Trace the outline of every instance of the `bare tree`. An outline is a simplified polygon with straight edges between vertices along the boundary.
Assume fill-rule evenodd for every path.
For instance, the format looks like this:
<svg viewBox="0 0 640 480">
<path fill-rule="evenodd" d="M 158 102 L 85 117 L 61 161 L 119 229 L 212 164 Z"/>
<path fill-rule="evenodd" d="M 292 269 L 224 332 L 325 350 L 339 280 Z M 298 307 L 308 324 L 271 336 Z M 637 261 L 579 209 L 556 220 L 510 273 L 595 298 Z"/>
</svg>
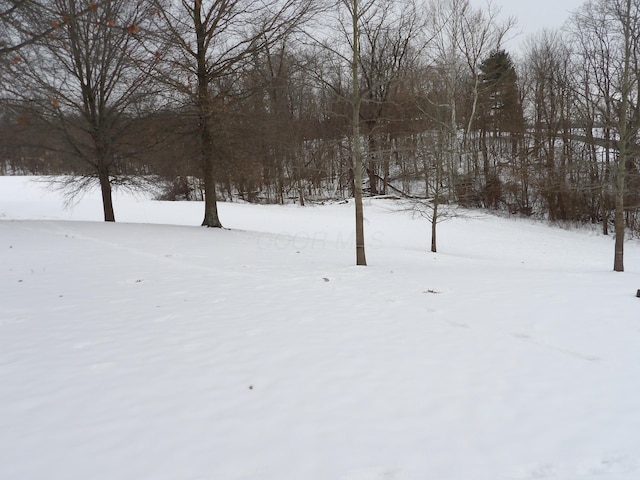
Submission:
<svg viewBox="0 0 640 480">
<path fill-rule="evenodd" d="M 389 163 L 392 123 L 398 123 L 399 113 L 403 110 L 398 93 L 401 83 L 408 77 L 408 73 L 416 61 L 424 45 L 418 41 L 425 27 L 419 6 L 412 0 L 394 3 L 382 3 L 375 15 L 363 19 L 361 26 L 361 42 L 359 59 L 363 101 L 363 107 L 361 115 L 368 139 L 368 166 L 369 186 L 372 196 L 379 193 L 378 182 L 382 179 L 382 193 L 387 194 L 389 171 Z M 379 173 L 382 166 L 382 178 Z"/>
<path fill-rule="evenodd" d="M 153 90 L 146 71 L 151 60 L 142 47 L 138 34 L 151 17 L 147 2 L 142 1 L 112 0 L 89 6 L 74 0 L 52 0 L 45 5 L 52 16 L 53 31 L 45 38 L 36 41 L 20 51 L 20 61 L 12 62 L 11 70 L 12 80 L 7 87 L 14 98 L 20 99 L 20 105 L 28 104 L 34 115 L 46 121 L 52 133 L 62 139 L 66 153 L 82 161 L 86 168 L 70 179 L 74 186 L 71 192 L 79 192 L 95 181 L 100 185 L 105 221 L 115 221 L 112 197 L 112 184 L 132 185 L 139 177 L 128 173 L 128 160 L 139 145 L 140 139 L 133 139 L 136 114 L 149 103 Z"/>
<path fill-rule="evenodd" d="M 158 71 L 162 80 L 169 84 L 179 93 L 188 97 L 195 108 L 198 121 L 198 137 L 205 192 L 205 211 L 202 225 L 209 227 L 222 227 L 217 208 L 216 187 L 219 172 L 215 154 L 216 146 L 214 130 L 220 127 L 214 124 L 215 98 L 226 94 L 215 86 L 225 85 L 220 80 L 231 77 L 253 55 L 282 38 L 303 21 L 312 10 L 313 4 L 310 0 L 217 0 L 213 1 L 197 0 L 175 0 L 166 8 L 158 3 L 157 7 L 164 21 L 163 32 L 167 34 L 168 49 L 164 56 L 163 68 Z"/>
<path fill-rule="evenodd" d="M 333 65 L 331 78 L 326 78 L 324 69 L 318 70 L 316 79 L 332 93 L 333 102 L 339 105 L 348 104 L 349 113 L 345 111 L 338 114 L 344 119 L 348 119 L 349 133 L 345 132 L 350 143 L 351 175 L 355 208 L 355 226 L 356 266 L 367 266 L 365 250 L 363 197 L 363 175 L 364 171 L 363 150 L 361 131 L 361 114 L 364 94 L 361 85 L 361 44 L 362 26 L 378 15 L 380 5 L 389 3 L 388 0 L 379 1 L 373 0 L 339 0 L 336 5 L 338 7 L 337 22 L 330 26 L 330 30 L 338 30 L 338 38 L 330 35 L 328 39 L 313 37 L 314 41 L 320 44 L 324 54 Z M 340 46 L 346 41 L 349 50 Z"/>
<path fill-rule="evenodd" d="M 437 248 L 437 223 L 456 213 L 451 209 L 442 210 L 442 206 L 455 200 L 456 194 L 460 195 L 457 178 L 465 167 L 472 172 L 477 172 L 477 154 L 472 153 L 476 150 L 470 143 L 471 132 L 476 119 L 480 95 L 481 75 L 481 61 L 499 46 L 515 22 L 511 18 L 504 22 L 497 21 L 498 11 L 489 3 L 488 11 L 472 7 L 468 0 L 436 0 L 429 5 L 427 37 L 421 64 L 417 74 L 420 78 L 414 82 L 416 89 L 414 96 L 418 110 L 423 118 L 427 129 L 422 135 L 417 152 L 421 159 L 425 184 L 425 199 L 413 199 L 413 210 L 431 222 L 431 249 L 434 253 Z"/>
<path fill-rule="evenodd" d="M 614 117 L 615 89 L 614 66 L 617 62 L 616 41 L 609 33 L 609 19 L 603 15 L 599 6 L 593 2 L 587 2 L 584 7 L 573 14 L 570 24 L 571 38 L 573 44 L 575 69 L 580 79 L 581 87 L 578 96 L 583 115 L 587 123 L 585 132 L 588 143 L 592 145 L 590 154 L 599 174 L 598 190 L 603 234 L 608 236 L 613 192 L 614 188 L 611 182 L 612 160 L 615 142 L 614 135 L 615 126 L 613 121 Z M 599 156 L 597 145 L 602 151 Z M 598 156 L 604 157 L 601 161 Z"/>
<path fill-rule="evenodd" d="M 0 4 L 0 67 L 3 62 L 17 62 L 21 60 L 19 51 L 51 36 L 63 24 L 73 20 L 78 20 L 82 17 L 92 13 L 111 0 L 91 0 L 78 7 L 74 12 L 68 11 L 64 18 L 60 18 L 55 6 L 50 0 L 3 0 Z"/>
<path fill-rule="evenodd" d="M 622 56 L 622 67 L 619 81 L 620 99 L 618 107 L 619 112 L 618 127 L 619 136 L 618 161 L 616 179 L 615 214 L 615 242 L 614 271 L 619 272 L 624 271 L 624 246 L 625 226 L 624 209 L 625 211 L 626 175 L 627 163 L 632 153 L 631 144 L 632 139 L 637 136 L 638 119 L 634 118 L 633 124 L 629 120 L 629 115 L 633 108 L 631 96 L 635 87 L 632 75 L 632 61 L 637 61 L 638 41 L 640 34 L 640 12 L 638 2 L 631 0 L 616 0 L 612 3 L 614 19 L 620 24 L 623 41 Z"/>
<path fill-rule="evenodd" d="M 530 163 L 535 166 L 533 173 L 536 179 L 538 192 L 544 199 L 550 220 L 566 220 L 583 208 L 574 201 L 578 191 L 572 188 L 570 180 L 577 181 L 581 166 L 573 163 L 573 140 L 572 121 L 577 119 L 575 108 L 577 86 L 571 62 L 567 41 L 559 32 L 545 30 L 527 40 L 523 67 L 528 79 L 525 95 L 533 128 L 530 134 L 532 144 L 529 148 Z M 529 172 L 526 164 L 518 172 L 518 181 L 524 185 L 528 180 Z"/>
<path fill-rule="evenodd" d="M 16 62 L 20 59 L 18 52 L 25 47 L 38 41 L 52 33 L 55 29 L 51 22 L 56 18 L 52 8 L 46 0 L 5 0 L 0 5 L 0 58 Z"/>
<path fill-rule="evenodd" d="M 637 155 L 637 141 L 640 124 L 640 71 L 638 67 L 640 59 L 640 2 L 636 0 L 593 0 L 586 3 L 585 8 L 573 15 L 574 33 L 585 68 L 584 98 L 589 100 L 597 111 L 603 125 L 604 138 L 602 143 L 607 152 L 607 165 L 609 161 L 608 152 L 613 148 L 616 153 L 614 189 L 615 200 L 614 217 L 615 240 L 614 255 L 614 271 L 624 272 L 625 200 L 628 190 L 628 170 Z M 617 132 L 614 139 L 609 138 L 611 130 Z"/>
<path fill-rule="evenodd" d="M 362 102 L 359 83 L 360 79 L 359 73 L 360 53 L 360 23 L 363 17 L 374 7 L 374 3 L 370 1 L 361 6 L 358 0 L 343 0 L 343 4 L 348 10 L 352 25 L 351 52 L 352 108 L 352 148 L 354 180 L 355 221 L 356 235 L 356 266 L 366 266 L 364 231 L 364 219 L 362 194 L 363 166 L 360 130 L 360 110 Z"/>
</svg>

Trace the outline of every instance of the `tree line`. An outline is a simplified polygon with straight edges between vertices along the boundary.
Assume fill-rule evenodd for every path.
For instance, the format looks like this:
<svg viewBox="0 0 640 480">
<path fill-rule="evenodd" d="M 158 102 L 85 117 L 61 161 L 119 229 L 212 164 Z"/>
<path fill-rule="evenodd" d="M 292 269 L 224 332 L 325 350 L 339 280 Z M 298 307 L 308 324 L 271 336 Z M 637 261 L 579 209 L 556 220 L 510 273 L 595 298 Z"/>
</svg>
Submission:
<svg viewBox="0 0 640 480">
<path fill-rule="evenodd" d="M 465 0 L 9 0 L 0 6 L 0 174 L 61 174 L 71 195 L 97 183 L 102 193 L 105 221 L 115 221 L 111 192 L 113 187 L 151 188 L 162 184 L 164 199 L 204 200 L 204 226 L 221 227 L 216 205 L 220 200 L 281 203 L 356 197 L 357 264 L 365 264 L 362 224 L 362 195 L 393 195 L 412 199 L 429 212 L 434 236 L 441 206 L 449 204 L 503 210 L 515 214 L 544 216 L 552 220 L 600 224 L 605 235 L 613 228 L 616 238 L 614 269 L 622 272 L 625 230 L 640 231 L 640 163 L 638 159 L 640 116 L 640 0 L 589 0 L 572 14 L 562 31 L 545 30 L 527 39 L 519 53 L 507 52 L 505 45 L 515 32 L 515 19 L 501 17 L 491 4 L 478 9 Z"/>
</svg>

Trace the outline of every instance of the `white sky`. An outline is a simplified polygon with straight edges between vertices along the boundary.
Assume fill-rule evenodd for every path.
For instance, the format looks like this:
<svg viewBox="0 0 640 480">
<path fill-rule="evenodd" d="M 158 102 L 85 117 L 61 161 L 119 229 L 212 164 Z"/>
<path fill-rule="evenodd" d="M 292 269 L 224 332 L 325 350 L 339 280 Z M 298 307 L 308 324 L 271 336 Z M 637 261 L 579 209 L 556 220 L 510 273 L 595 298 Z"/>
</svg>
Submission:
<svg viewBox="0 0 640 480">
<path fill-rule="evenodd" d="M 509 49 L 517 49 L 528 36 L 537 32 L 545 28 L 560 28 L 569 17 L 571 12 L 582 6 L 587 0 L 492 0 L 493 5 L 501 8 L 501 16 L 505 18 L 512 15 L 517 18 L 518 24 L 513 33 L 523 32 L 510 42 Z M 479 7 L 485 7 L 487 4 L 487 0 L 470 0 L 472 5 Z"/>
</svg>

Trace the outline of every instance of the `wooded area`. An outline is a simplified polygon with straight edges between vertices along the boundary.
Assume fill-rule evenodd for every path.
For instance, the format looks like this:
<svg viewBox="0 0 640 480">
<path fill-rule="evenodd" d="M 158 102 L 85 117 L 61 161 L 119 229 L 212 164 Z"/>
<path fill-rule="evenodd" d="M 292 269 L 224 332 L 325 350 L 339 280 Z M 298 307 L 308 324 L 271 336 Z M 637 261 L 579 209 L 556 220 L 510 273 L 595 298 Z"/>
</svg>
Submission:
<svg viewBox="0 0 640 480">
<path fill-rule="evenodd" d="M 215 0 L 3 0 L 0 9 L 0 174 L 67 175 L 71 195 L 96 182 L 102 189 L 105 221 L 116 220 L 110 195 L 113 186 L 143 187 L 163 185 L 165 200 L 205 200 L 204 226 L 221 227 L 215 201 L 298 203 L 363 195 L 394 195 L 421 200 L 428 209 L 435 229 L 441 204 L 497 209 L 515 214 L 544 216 L 552 220 L 600 224 L 604 234 L 616 229 L 615 271 L 623 271 L 624 229 L 640 232 L 640 171 L 638 134 L 640 127 L 640 0 L 591 0 L 573 14 L 564 31 L 540 31 L 517 55 L 505 50 L 505 42 L 514 31 L 514 20 L 501 20 L 494 8 L 474 9 L 467 0 Z M 357 264 L 365 264 L 363 243 Z"/>
</svg>

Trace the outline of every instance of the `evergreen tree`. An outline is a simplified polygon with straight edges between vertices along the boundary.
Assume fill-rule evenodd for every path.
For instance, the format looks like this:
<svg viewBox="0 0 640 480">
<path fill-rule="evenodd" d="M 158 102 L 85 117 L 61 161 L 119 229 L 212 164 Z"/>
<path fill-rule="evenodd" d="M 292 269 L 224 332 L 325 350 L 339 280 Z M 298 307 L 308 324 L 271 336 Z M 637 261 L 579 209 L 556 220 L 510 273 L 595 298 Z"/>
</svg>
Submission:
<svg viewBox="0 0 640 480">
<path fill-rule="evenodd" d="M 513 62 L 509 54 L 504 50 L 495 50 L 481 65 L 480 110 L 480 119 L 482 123 L 482 127 L 496 135 L 500 133 L 522 133 L 524 129 L 523 111 L 518 91 L 518 79 Z"/>
</svg>

